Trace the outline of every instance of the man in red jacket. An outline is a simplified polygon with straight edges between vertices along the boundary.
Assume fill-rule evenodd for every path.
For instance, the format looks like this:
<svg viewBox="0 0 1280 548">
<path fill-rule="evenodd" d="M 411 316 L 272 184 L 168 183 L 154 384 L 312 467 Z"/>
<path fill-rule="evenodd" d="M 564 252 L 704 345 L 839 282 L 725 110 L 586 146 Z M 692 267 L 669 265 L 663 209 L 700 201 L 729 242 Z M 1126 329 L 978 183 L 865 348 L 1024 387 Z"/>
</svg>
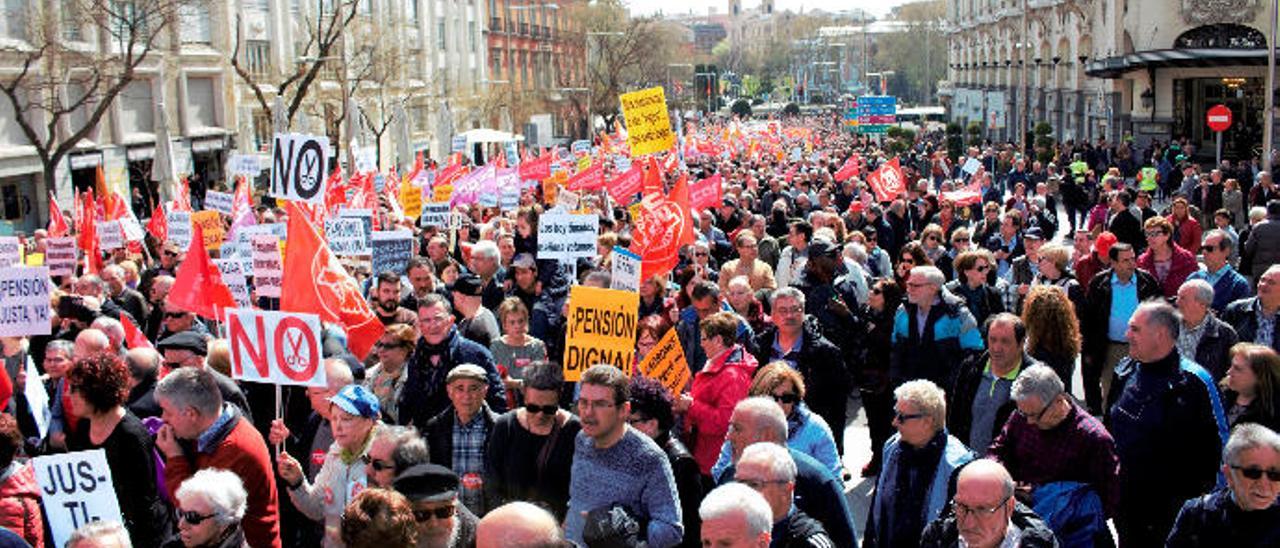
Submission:
<svg viewBox="0 0 1280 548">
<path fill-rule="evenodd" d="M 223 402 L 217 383 L 212 373 L 204 368 L 177 368 L 158 383 L 155 392 L 165 424 L 157 433 L 156 446 L 166 457 L 165 480 L 171 500 L 177 500 L 175 494 L 182 483 L 200 469 L 213 468 L 230 470 L 240 476 L 248 492 L 248 507 L 242 522 L 247 542 L 251 547 L 281 548 L 275 477 L 268 449 L 260 434 L 242 415 L 237 407 Z"/>
</svg>

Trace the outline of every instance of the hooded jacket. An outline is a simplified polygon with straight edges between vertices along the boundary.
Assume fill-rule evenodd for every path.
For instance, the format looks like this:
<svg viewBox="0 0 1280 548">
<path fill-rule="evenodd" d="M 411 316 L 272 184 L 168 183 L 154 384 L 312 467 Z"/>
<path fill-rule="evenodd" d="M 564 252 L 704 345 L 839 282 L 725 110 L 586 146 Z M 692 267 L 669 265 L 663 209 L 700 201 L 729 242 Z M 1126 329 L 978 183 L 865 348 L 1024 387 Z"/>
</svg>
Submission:
<svg viewBox="0 0 1280 548">
<path fill-rule="evenodd" d="M 37 548 L 43 546 L 44 526 L 40 498 L 40 493 L 34 470 L 30 464 L 22 465 L 12 461 L 8 467 L 0 471 L 0 526 L 19 535 L 30 545 Z"/>
</svg>

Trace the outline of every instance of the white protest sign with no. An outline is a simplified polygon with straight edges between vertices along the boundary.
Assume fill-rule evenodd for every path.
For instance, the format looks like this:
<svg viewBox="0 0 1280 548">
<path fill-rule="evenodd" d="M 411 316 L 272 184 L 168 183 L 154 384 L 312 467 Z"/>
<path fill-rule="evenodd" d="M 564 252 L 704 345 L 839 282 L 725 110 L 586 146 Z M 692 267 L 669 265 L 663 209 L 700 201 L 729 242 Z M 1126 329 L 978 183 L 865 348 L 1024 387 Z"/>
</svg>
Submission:
<svg viewBox="0 0 1280 548">
<path fill-rule="evenodd" d="M 37 457 L 32 460 L 46 516 L 54 537 L 52 546 L 65 546 L 72 533 L 81 526 L 94 521 L 108 521 L 123 522 L 111 472 L 103 448 L 86 451 Z"/>
<path fill-rule="evenodd" d="M 270 187 L 270 195 L 278 197 L 311 203 L 323 204 L 326 171 L 329 161 L 329 142 L 327 137 L 296 134 L 275 134 L 273 141 Z"/>
<path fill-rule="evenodd" d="M 47 267 L 25 267 L 20 266 L 0 268 L 0 336 L 15 337 L 30 335 L 47 335 L 51 334 L 49 290 L 49 271 Z"/>
<path fill-rule="evenodd" d="M 611 289 L 639 292 L 642 261 L 640 256 L 626 249 L 619 247 L 614 247 L 611 257 L 612 264 L 611 281 Z"/>
<path fill-rule="evenodd" d="M 594 257 L 597 253 L 598 216 L 590 214 L 546 213 L 539 217 L 537 258 L 570 262 L 580 258 Z"/>
<path fill-rule="evenodd" d="M 232 214 L 234 195 L 230 193 L 219 192 L 210 190 L 205 193 L 204 210 L 215 211 L 228 215 Z"/>
<path fill-rule="evenodd" d="M 312 386 L 325 386 L 326 381 L 321 352 L 321 336 L 319 315 L 238 309 L 228 309 L 225 314 L 231 351 L 233 379 L 287 385 Z"/>
</svg>

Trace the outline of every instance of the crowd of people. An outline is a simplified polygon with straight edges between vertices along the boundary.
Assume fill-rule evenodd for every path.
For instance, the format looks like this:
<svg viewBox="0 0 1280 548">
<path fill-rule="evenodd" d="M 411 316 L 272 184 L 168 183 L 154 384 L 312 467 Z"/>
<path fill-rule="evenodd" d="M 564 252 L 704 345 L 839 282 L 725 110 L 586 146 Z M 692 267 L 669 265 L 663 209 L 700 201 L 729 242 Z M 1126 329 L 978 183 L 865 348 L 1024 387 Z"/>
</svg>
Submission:
<svg viewBox="0 0 1280 548">
<path fill-rule="evenodd" d="M 53 544 L 31 457 L 95 449 L 105 451 L 123 520 L 91 523 L 74 532 L 67 546 L 283 547 L 702 546 L 1280 546 L 1280 263 L 1280 188 L 1256 165 L 1221 166 L 1202 173 L 1185 144 L 1061 146 L 1044 163 L 999 145 L 974 146 L 950 157 L 941 135 L 923 135 L 899 154 L 906 188 L 884 200 L 878 177 L 892 156 L 879 140 L 848 134 L 831 118 L 765 122 L 706 120 L 685 126 L 685 138 L 711 144 L 651 163 L 663 193 L 687 179 L 721 178 L 720 200 L 688 215 L 694 236 L 670 266 L 640 279 L 634 365 L 594 364 L 568 383 L 563 368 L 571 286 L 611 287 L 613 257 L 636 242 L 635 211 L 601 193 L 584 193 L 581 209 L 599 216 L 598 254 L 569 264 L 539 257 L 538 222 L 549 209 L 542 184 L 526 188 L 516 209 L 455 205 L 456 227 L 424 226 L 384 199 L 374 213 L 380 225 L 414 232 L 414 255 L 402 271 L 372 272 L 368 261 L 343 259 L 384 329 L 368 355 L 355 355 L 341 325 L 324 324 L 324 386 L 284 387 L 237 381 L 224 328 L 172 302 L 175 282 L 190 250 L 148 237 L 146 253 L 110 252 L 105 267 L 51 278 L 52 335 L 0 338 L 11 395 L 0 407 L 0 546 Z M 692 377 L 678 394 L 637 367 L 674 330 Z M 847 453 L 846 427 L 864 412 L 873 455 L 865 463 Z M 847 490 L 860 476 L 873 488 L 865 523 L 850 508 Z M 254 221 L 289 223 L 290 212 L 263 196 Z M 28 397 L 32 383 L 47 393 L 47 426 Z M 43 254 L 47 233 L 23 238 L 29 256 Z M 255 295 L 255 306 L 275 310 L 281 300 Z"/>
</svg>

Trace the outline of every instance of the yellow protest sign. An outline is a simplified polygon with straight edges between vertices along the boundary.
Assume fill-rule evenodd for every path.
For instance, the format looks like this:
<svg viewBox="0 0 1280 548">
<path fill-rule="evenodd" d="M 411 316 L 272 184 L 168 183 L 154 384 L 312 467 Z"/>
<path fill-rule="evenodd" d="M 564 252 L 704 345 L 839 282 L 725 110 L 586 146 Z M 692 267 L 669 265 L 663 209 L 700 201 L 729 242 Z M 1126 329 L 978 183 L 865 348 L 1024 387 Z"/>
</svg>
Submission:
<svg viewBox="0 0 1280 548">
<path fill-rule="evenodd" d="M 543 195 L 543 202 L 548 205 L 557 203 L 559 189 L 559 185 L 555 182 L 549 179 L 542 181 Z"/>
<path fill-rule="evenodd" d="M 639 365 L 641 373 L 650 378 L 657 380 L 670 390 L 673 395 L 679 395 L 691 378 L 691 372 L 675 329 L 670 329 L 645 357 Z"/>
<path fill-rule="evenodd" d="M 433 195 L 432 202 L 446 202 L 450 201 L 454 188 L 452 184 L 443 184 L 433 188 Z"/>
<path fill-rule="evenodd" d="M 570 295 L 564 361 L 564 379 L 576 383 L 584 371 L 594 365 L 603 363 L 613 365 L 630 375 L 634 360 L 638 319 L 639 294 L 635 292 L 573 285 Z"/>
<path fill-rule="evenodd" d="M 622 106 L 628 133 L 628 142 L 633 157 L 666 151 L 672 148 L 674 139 L 664 93 L 662 86 L 621 94 L 619 99 Z"/>
<path fill-rule="evenodd" d="M 578 173 L 582 172 L 591 167 L 592 163 L 592 158 L 589 156 L 583 156 L 577 160 L 577 171 Z"/>
<path fill-rule="evenodd" d="M 202 229 L 205 248 L 209 250 L 213 250 L 218 249 L 222 246 L 225 235 L 225 226 L 222 219 L 222 214 L 216 211 L 199 211 L 191 214 L 191 221 L 193 225 L 199 225 Z"/>
<path fill-rule="evenodd" d="M 26 255 L 25 260 L 25 264 L 28 266 L 44 266 L 45 257 L 44 253 L 34 253 Z"/>
<path fill-rule="evenodd" d="M 422 206 L 422 190 L 412 184 L 411 180 L 407 178 L 402 181 L 399 194 L 399 201 L 406 217 L 413 219 L 417 219 L 421 214 Z"/>
</svg>

